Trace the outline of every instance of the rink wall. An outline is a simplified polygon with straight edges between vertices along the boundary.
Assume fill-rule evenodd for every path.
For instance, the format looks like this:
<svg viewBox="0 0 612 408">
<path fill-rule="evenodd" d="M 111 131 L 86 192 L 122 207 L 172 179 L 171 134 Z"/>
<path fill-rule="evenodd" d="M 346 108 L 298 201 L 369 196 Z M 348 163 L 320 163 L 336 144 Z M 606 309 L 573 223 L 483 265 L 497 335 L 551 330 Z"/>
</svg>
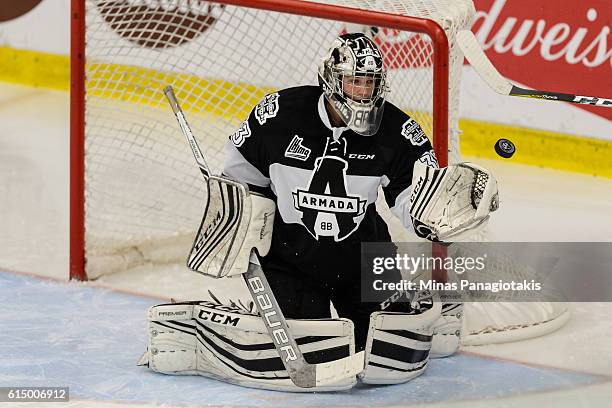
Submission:
<svg viewBox="0 0 612 408">
<path fill-rule="evenodd" d="M 558 3 L 545 0 L 476 0 L 477 14 L 473 29 L 492 61 L 509 80 L 526 87 L 607 97 L 612 96 L 610 33 L 609 21 L 605 18 L 608 7 L 605 0 L 566 0 L 561 11 Z M 467 65 L 464 69 L 460 110 L 461 150 L 463 155 L 499 159 L 492 147 L 498 138 L 507 137 L 517 145 L 517 152 L 511 160 L 515 162 L 560 169 L 612 178 L 612 128 L 610 124 L 612 109 L 589 107 L 500 96 L 491 91 Z M 69 0 L 43 0 L 18 2 L 14 9 L 0 11 L 0 80 L 33 86 L 64 90 L 69 89 Z M 199 79 L 183 78 L 186 83 Z"/>
</svg>

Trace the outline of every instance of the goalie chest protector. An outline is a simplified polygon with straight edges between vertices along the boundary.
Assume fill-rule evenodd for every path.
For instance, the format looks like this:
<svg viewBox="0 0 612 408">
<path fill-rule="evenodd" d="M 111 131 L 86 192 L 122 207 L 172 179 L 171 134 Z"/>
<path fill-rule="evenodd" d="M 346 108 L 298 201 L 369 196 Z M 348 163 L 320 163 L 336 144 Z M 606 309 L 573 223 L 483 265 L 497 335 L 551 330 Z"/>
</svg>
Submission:
<svg viewBox="0 0 612 408">
<path fill-rule="evenodd" d="M 259 187 L 269 187 L 267 194 L 277 202 L 277 212 L 274 223 L 271 251 L 263 261 L 265 269 L 274 268 L 304 277 L 339 283 L 346 278 L 355 280 L 359 275 L 361 242 L 390 242 L 388 228 L 374 208 L 379 186 L 383 187 L 385 198 L 390 208 L 394 207 L 398 198 L 402 199 L 411 183 L 414 162 L 418 160 L 432 166 L 438 166 L 429 140 L 417 122 L 391 103 L 385 102 L 382 122 L 377 133 L 371 136 L 362 136 L 346 128 L 332 128 L 327 115 L 321 90 L 316 86 L 304 86 L 282 90 L 265 96 L 252 111 L 248 118 L 230 138 L 224 171 L 225 175 Z"/>
</svg>

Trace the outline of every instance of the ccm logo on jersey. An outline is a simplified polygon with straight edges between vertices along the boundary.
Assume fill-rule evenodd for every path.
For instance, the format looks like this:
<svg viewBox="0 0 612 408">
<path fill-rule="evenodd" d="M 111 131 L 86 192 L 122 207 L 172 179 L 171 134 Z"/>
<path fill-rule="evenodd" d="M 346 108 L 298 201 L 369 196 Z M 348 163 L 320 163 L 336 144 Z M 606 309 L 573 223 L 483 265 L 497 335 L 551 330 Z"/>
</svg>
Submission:
<svg viewBox="0 0 612 408">
<path fill-rule="evenodd" d="M 227 325 L 237 326 L 238 322 L 239 322 L 240 318 L 216 312 L 205 310 L 200 310 L 198 316 L 201 320 L 205 321 L 209 321 L 220 324 Z"/>
<path fill-rule="evenodd" d="M 375 158 L 375 155 L 373 154 L 363 154 L 351 153 L 348 155 L 349 159 L 355 159 L 370 160 Z"/>
<path fill-rule="evenodd" d="M 286 330 L 281 326 L 281 321 L 273 307 L 271 299 L 268 293 L 265 292 L 265 288 L 260 278 L 258 277 L 254 277 L 247 280 L 252 292 L 256 297 L 257 304 L 265 324 L 270 328 L 277 328 L 271 332 L 274 341 L 279 347 L 280 351 L 285 353 L 284 362 L 297 360 L 297 355 L 289 340 Z"/>
</svg>

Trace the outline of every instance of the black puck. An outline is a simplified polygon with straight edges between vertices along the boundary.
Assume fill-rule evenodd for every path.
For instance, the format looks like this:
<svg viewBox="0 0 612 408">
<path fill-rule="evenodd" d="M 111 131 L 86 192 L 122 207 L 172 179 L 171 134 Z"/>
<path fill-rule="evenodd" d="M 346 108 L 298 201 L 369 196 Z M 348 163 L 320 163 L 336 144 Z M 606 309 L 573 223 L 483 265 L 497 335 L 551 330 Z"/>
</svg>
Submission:
<svg viewBox="0 0 612 408">
<path fill-rule="evenodd" d="M 512 157 L 516 150 L 515 146 L 510 140 L 501 138 L 497 141 L 495 145 L 495 150 L 499 156 L 506 158 L 508 158 Z"/>
</svg>

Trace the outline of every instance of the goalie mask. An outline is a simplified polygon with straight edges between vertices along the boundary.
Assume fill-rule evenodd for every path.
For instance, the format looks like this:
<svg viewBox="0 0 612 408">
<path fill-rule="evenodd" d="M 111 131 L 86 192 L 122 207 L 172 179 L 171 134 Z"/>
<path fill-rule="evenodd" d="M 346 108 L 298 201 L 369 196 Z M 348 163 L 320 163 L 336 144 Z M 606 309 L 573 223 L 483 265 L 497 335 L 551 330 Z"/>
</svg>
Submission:
<svg viewBox="0 0 612 408">
<path fill-rule="evenodd" d="M 384 97 L 387 90 L 386 85 L 386 72 L 383 66 L 382 56 L 378 48 L 371 39 L 360 33 L 353 33 L 339 36 L 332 45 L 327 55 L 322 61 L 319 67 L 318 77 L 326 99 L 348 127 L 360 135 L 369 136 L 376 133 L 381 123 L 384 105 Z"/>
</svg>

